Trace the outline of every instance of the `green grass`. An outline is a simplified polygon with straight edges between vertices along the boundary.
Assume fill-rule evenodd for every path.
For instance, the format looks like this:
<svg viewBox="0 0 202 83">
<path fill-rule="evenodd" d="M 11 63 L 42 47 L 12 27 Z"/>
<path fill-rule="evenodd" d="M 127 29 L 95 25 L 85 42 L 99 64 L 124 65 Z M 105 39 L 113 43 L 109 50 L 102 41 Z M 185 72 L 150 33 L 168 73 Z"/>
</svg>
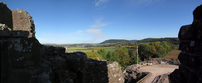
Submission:
<svg viewBox="0 0 202 83">
<path fill-rule="evenodd" d="M 69 53 L 74 52 L 94 52 L 92 51 L 96 52 L 101 49 L 105 49 L 107 51 L 113 51 L 117 48 L 113 48 L 107 47 L 109 48 L 105 47 L 106 48 L 101 47 L 103 48 L 99 47 L 94 48 L 82 47 L 66 47 Z M 98 50 L 98 48 L 99 48 L 99 49 Z"/>
<path fill-rule="evenodd" d="M 108 48 L 104 50 L 108 51 L 112 51 L 111 52 L 115 50 L 117 48 Z"/>
<path fill-rule="evenodd" d="M 93 50 L 93 49 L 85 47 L 66 47 L 69 53 L 70 52 L 92 52 Z M 94 51 L 96 51 L 95 49 Z"/>
</svg>

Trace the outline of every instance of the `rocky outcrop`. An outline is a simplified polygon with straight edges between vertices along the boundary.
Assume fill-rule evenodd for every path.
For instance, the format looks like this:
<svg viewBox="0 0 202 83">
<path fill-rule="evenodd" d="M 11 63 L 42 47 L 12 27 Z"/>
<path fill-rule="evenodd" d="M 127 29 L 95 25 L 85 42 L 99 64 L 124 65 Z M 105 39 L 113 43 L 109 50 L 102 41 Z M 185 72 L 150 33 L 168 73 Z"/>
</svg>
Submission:
<svg viewBox="0 0 202 83">
<path fill-rule="evenodd" d="M 35 37 L 34 35 L 35 29 L 33 21 L 30 15 L 25 11 L 20 10 L 18 11 L 10 11 L 5 4 L 1 2 L 0 5 L 0 32 L 0 43 L 1 65 L 1 83 L 109 83 L 107 82 L 114 83 L 120 81 L 119 83 L 123 83 L 123 78 L 121 76 L 121 69 L 116 62 L 115 66 L 114 63 L 108 63 L 105 61 L 99 61 L 87 58 L 85 53 L 80 52 L 70 53 L 65 53 L 66 49 L 61 47 L 57 47 L 47 46 L 41 45 Z M 117 74 L 118 71 L 120 74 Z"/>
<path fill-rule="evenodd" d="M 160 58 L 153 58 L 147 62 L 151 62 L 152 64 L 152 65 L 165 64 L 175 65 L 179 65 L 181 63 L 178 61 L 174 61 L 170 59 Z"/>
<path fill-rule="evenodd" d="M 172 73 L 171 73 L 169 77 L 170 77 L 170 82 L 173 83 L 202 83 L 202 47 L 202 4 L 195 9 L 193 13 L 194 19 L 192 24 L 190 25 L 186 25 L 181 27 L 179 34 L 180 44 L 179 49 L 182 50 L 182 51 L 178 57 L 179 60 L 181 64 L 180 63 L 179 69 L 177 69 Z"/>
<path fill-rule="evenodd" d="M 107 68 L 108 66 L 108 71 L 109 83 L 124 83 L 124 76 L 122 72 L 121 68 L 118 64 L 118 62 L 108 62 Z"/>
<path fill-rule="evenodd" d="M 126 83 L 137 83 L 137 82 L 148 74 L 148 72 L 139 72 L 138 69 L 140 66 L 139 64 L 137 69 L 137 64 L 134 65 L 131 65 L 126 68 L 123 73 L 124 74 L 125 82 Z M 141 82 L 140 81 L 140 83 L 141 83 Z"/>
</svg>

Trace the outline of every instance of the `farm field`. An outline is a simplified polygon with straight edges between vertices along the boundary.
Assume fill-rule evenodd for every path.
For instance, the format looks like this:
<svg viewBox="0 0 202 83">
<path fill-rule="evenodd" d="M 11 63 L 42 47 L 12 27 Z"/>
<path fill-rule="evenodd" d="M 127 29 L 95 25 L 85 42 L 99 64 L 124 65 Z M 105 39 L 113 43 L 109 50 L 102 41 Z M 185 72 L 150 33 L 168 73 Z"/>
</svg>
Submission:
<svg viewBox="0 0 202 83">
<path fill-rule="evenodd" d="M 113 51 L 117 48 L 113 47 L 66 47 L 68 51 L 68 52 L 72 53 L 70 52 L 79 52 L 77 51 L 84 52 L 93 52 L 94 51 L 95 52 L 101 49 L 105 49 L 107 51 Z"/>
<path fill-rule="evenodd" d="M 117 48 L 115 47 L 90 47 L 91 49 L 96 50 L 105 49 L 107 51 L 113 51 Z"/>
<path fill-rule="evenodd" d="M 173 50 L 173 52 L 165 56 L 164 58 L 169 59 L 173 59 L 174 60 L 178 59 L 178 55 L 182 52 L 179 50 Z"/>
<path fill-rule="evenodd" d="M 92 52 L 93 51 L 93 49 L 85 47 L 66 47 L 69 53 L 74 52 Z M 96 50 L 94 50 L 94 51 L 98 51 Z"/>
</svg>

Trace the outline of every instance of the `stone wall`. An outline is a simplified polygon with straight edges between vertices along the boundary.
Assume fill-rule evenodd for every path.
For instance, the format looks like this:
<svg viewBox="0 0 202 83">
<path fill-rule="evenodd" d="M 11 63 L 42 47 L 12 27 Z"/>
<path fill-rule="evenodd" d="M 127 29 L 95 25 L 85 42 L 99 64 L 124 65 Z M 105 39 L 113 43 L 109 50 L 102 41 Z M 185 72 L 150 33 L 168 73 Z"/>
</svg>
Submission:
<svg viewBox="0 0 202 83">
<path fill-rule="evenodd" d="M 29 12 L 23 11 L 25 10 L 21 10 L 13 11 L 15 10 L 10 10 L 5 3 L 1 2 L 0 3 L 0 24 L 2 27 L 2 24 L 6 24 L 8 30 L 12 30 L 16 31 L 14 30 L 28 31 L 29 33 L 28 37 L 31 38 L 31 37 L 35 37 L 35 27 L 34 22 L 32 18 L 28 13 Z"/>
<path fill-rule="evenodd" d="M 30 15 L 25 11 L 20 10 L 18 11 L 6 12 L 7 14 L 1 11 L 10 11 L 4 3 L 0 2 L 0 16 L 0 43 L 1 65 L 1 83 L 109 83 L 107 82 L 113 83 L 117 83 L 108 79 L 118 80 L 122 77 L 117 76 L 117 79 L 111 76 L 118 73 L 122 74 L 121 69 L 118 65 L 114 65 L 114 68 L 118 68 L 116 73 L 107 70 L 112 70 L 113 68 L 108 66 L 113 65 L 113 63 L 108 63 L 105 61 L 100 61 L 89 59 L 87 58 L 85 53 L 80 52 L 70 53 L 65 53 L 66 48 L 47 46 L 41 45 L 38 41 L 34 36 L 35 31 L 34 24 L 32 19 Z M 13 26 L 12 30 L 8 29 Z M 123 81 L 119 82 L 123 83 Z"/>
<path fill-rule="evenodd" d="M 0 23 L 3 24 L 7 24 L 8 27 L 12 29 L 13 27 L 12 14 L 11 10 L 9 10 L 9 9 L 5 3 L 1 2 L 0 3 Z"/>
<path fill-rule="evenodd" d="M 29 13 L 23 10 L 18 10 L 16 11 L 12 10 L 13 25 L 13 30 L 19 30 L 28 31 L 29 33 L 29 37 L 28 35 L 29 39 L 31 37 L 35 37 L 35 29 L 34 20 L 33 22 L 32 17 L 28 14 Z"/>
<path fill-rule="evenodd" d="M 180 40 L 180 44 L 179 49 L 182 50 L 182 51 L 178 57 L 179 60 L 181 64 L 180 63 L 179 69 L 177 69 L 172 73 L 169 75 L 171 83 L 202 83 L 202 4 L 195 9 L 193 13 L 194 19 L 192 24 L 183 26 L 181 28 L 178 36 Z"/>
</svg>

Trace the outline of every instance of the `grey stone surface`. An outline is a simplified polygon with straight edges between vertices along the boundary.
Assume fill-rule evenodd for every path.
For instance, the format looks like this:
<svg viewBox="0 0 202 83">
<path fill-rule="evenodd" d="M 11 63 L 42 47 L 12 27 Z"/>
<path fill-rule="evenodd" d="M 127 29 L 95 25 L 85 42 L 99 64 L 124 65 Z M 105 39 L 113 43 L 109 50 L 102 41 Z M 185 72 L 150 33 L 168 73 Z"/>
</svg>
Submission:
<svg viewBox="0 0 202 83">
<path fill-rule="evenodd" d="M 107 64 L 108 69 L 108 73 L 109 83 L 124 83 L 124 79 L 125 81 L 124 76 L 122 72 L 121 68 L 118 63 L 119 62 L 108 62 L 108 66 Z"/>
<path fill-rule="evenodd" d="M 126 68 L 123 73 L 124 74 L 125 82 L 123 83 L 135 83 L 139 81 L 141 79 L 149 73 L 147 72 L 140 72 L 137 68 L 137 64 L 133 65 L 131 65 Z M 138 64 L 138 66 L 139 66 L 139 65 Z"/>
<path fill-rule="evenodd" d="M 23 10 L 18 10 L 16 11 L 12 10 L 13 25 L 13 30 L 19 30 L 28 31 L 29 33 L 29 37 L 28 35 L 29 38 L 34 37 L 35 37 L 35 29 L 34 20 L 33 22 L 32 17 L 28 14 L 29 13 Z"/>
</svg>

